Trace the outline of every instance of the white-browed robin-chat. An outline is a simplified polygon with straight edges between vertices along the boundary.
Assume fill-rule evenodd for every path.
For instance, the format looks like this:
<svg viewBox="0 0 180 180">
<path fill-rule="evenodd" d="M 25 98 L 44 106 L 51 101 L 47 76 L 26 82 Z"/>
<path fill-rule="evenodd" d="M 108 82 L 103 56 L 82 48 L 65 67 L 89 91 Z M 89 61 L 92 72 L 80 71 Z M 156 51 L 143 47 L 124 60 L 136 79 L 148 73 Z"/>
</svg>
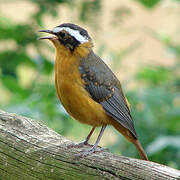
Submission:
<svg viewBox="0 0 180 180">
<path fill-rule="evenodd" d="M 83 156 L 96 151 L 98 144 L 107 125 L 111 125 L 125 137 L 129 141 L 135 145 L 141 157 L 141 159 L 148 160 L 147 156 L 144 151 L 137 137 L 127 100 L 122 90 L 120 82 L 108 66 L 94 53 L 92 48 L 93 46 L 92 40 L 87 31 L 79 26 L 71 23 L 65 23 L 56 27 L 52 30 L 42 30 L 40 31 L 54 35 L 52 36 L 44 37 L 39 39 L 47 39 L 51 41 L 56 48 L 55 69 L 55 84 L 58 97 L 67 112 L 75 119 L 81 123 L 84 123 L 92 126 L 92 129 L 84 142 L 79 145 L 87 144 L 89 139 L 94 131 L 96 127 L 102 127 L 96 142 L 95 143 L 92 148 L 79 154 Z"/>
</svg>

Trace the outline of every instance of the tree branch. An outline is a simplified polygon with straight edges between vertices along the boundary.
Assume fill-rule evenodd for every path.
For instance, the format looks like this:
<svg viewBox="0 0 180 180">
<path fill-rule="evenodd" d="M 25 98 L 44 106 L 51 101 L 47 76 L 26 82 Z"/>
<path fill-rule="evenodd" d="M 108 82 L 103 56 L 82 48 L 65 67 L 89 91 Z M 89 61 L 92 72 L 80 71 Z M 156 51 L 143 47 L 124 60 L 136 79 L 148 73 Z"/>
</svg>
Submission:
<svg viewBox="0 0 180 180">
<path fill-rule="evenodd" d="M 180 171 L 166 166 L 151 162 L 120 156 L 114 155 L 108 152 L 98 152 L 87 157 L 76 160 L 73 155 L 83 149 L 69 148 L 66 146 L 73 143 L 63 137 L 39 122 L 28 118 L 5 112 L 0 110 L 0 171 L 1 179 L 6 180 L 12 179 L 17 180 L 21 179 L 25 180 L 50 179 L 48 180 L 61 179 L 94 179 L 121 179 L 126 180 L 133 179 L 131 180 L 150 179 L 160 180 L 171 179 L 180 179 Z"/>
</svg>

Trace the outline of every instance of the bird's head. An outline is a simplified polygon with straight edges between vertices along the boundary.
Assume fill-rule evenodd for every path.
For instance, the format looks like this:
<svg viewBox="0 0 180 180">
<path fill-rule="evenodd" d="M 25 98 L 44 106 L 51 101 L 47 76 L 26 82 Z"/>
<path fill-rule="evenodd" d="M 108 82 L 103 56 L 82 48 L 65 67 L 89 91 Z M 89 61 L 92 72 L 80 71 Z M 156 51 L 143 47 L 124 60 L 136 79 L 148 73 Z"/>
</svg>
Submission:
<svg viewBox="0 0 180 180">
<path fill-rule="evenodd" d="M 42 30 L 39 32 L 43 32 L 48 33 L 54 35 L 52 36 L 39 38 L 42 39 L 47 39 L 51 41 L 57 49 L 63 46 L 65 49 L 66 50 L 72 53 L 76 51 L 77 51 L 78 48 L 85 48 L 89 49 L 93 47 L 92 41 L 86 30 L 77 25 L 69 23 L 65 23 L 56 27 L 52 30 Z"/>
</svg>

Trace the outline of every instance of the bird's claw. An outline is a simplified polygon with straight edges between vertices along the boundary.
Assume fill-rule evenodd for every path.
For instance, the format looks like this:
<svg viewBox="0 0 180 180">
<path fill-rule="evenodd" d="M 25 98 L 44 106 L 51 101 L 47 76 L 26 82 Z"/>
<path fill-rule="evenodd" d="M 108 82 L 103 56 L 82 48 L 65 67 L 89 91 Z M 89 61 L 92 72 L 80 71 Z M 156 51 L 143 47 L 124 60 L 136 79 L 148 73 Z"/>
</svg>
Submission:
<svg viewBox="0 0 180 180">
<path fill-rule="evenodd" d="M 86 156 L 96 152 L 98 152 L 108 150 L 98 146 L 98 148 L 93 146 L 92 148 L 88 150 L 82 151 L 79 153 L 75 155 L 75 157 L 76 159 L 84 157 L 86 157 Z"/>
<path fill-rule="evenodd" d="M 65 147 L 70 148 L 79 148 L 85 146 L 83 145 L 87 146 L 92 147 L 94 146 L 90 144 L 85 141 L 75 144 L 71 144 Z"/>
</svg>

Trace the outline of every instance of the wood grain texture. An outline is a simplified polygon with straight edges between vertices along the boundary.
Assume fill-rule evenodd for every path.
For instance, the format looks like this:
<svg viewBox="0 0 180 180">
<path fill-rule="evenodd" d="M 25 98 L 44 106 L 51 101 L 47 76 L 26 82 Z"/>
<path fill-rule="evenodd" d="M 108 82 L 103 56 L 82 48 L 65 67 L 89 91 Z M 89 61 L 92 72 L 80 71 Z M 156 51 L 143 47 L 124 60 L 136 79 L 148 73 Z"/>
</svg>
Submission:
<svg viewBox="0 0 180 180">
<path fill-rule="evenodd" d="M 99 152 L 78 160 L 74 159 L 74 154 L 83 149 L 68 148 L 65 146 L 72 144 L 72 142 L 66 139 L 41 123 L 37 121 L 14 114 L 11 114 L 0 110 L 0 179 L 7 180 L 36 180 L 40 179 L 45 180 L 65 179 L 69 180 L 78 179 L 88 179 L 92 180 L 97 179 L 108 179 L 139 180 L 143 179 L 152 180 L 175 180 L 180 179 L 180 171 L 160 164 L 121 156 L 114 155 L 108 152 Z"/>
</svg>

